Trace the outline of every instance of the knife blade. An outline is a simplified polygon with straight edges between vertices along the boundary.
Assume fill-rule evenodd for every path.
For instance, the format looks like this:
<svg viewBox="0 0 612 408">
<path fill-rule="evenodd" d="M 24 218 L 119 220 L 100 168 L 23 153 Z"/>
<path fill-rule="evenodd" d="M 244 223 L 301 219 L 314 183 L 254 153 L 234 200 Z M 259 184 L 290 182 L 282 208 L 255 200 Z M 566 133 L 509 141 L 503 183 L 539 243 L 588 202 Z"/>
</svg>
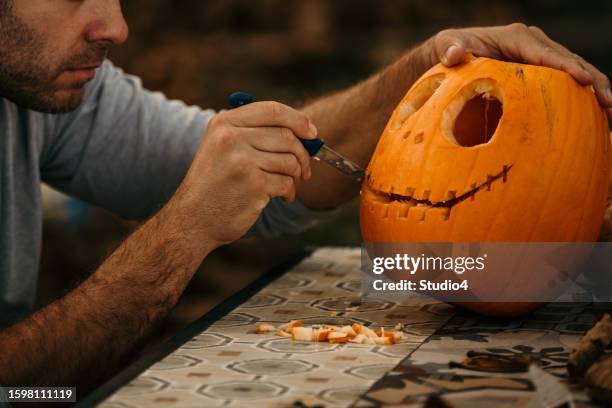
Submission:
<svg viewBox="0 0 612 408">
<path fill-rule="evenodd" d="M 328 147 L 323 140 L 319 138 L 315 139 L 300 139 L 300 141 L 309 154 L 314 159 L 328 164 L 337 169 L 337 170 L 359 182 L 363 179 L 364 170 L 358 165 L 334 150 Z M 236 108 L 253 102 L 253 97 L 249 94 L 245 92 L 235 92 L 229 96 L 229 104 L 231 109 Z"/>
<path fill-rule="evenodd" d="M 323 139 L 299 139 L 313 159 L 327 163 L 344 174 L 353 178 L 357 181 L 361 181 L 363 177 L 364 171 L 362 168 L 352 161 L 325 145 Z"/>
</svg>

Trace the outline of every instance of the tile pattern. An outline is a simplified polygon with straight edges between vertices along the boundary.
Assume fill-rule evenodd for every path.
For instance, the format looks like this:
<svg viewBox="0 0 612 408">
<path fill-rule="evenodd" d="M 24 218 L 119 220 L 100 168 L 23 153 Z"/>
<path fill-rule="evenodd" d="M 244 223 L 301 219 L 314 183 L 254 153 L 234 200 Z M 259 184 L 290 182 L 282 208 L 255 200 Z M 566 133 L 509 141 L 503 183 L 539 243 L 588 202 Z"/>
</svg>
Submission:
<svg viewBox="0 0 612 408">
<path fill-rule="evenodd" d="M 417 301 L 360 297 L 360 250 L 356 248 L 322 248 L 203 332 L 196 336 L 163 360 L 154 365 L 103 403 L 104 408 L 155 407 L 213 407 L 218 406 L 289 407 L 297 400 L 305 399 L 327 407 L 350 406 L 380 378 L 419 346 L 454 314 L 454 307 L 434 301 Z M 391 328 L 398 322 L 405 323 L 406 341 L 393 346 L 336 345 L 324 343 L 296 342 L 270 334 L 262 335 L 250 333 L 257 322 L 283 323 L 299 318 L 306 324 L 322 323 L 345 324 L 357 322 L 370 326 Z"/>
<path fill-rule="evenodd" d="M 474 359 L 466 361 L 466 356 L 492 356 L 495 361 L 502 361 L 498 357 L 528 356 L 537 361 L 548 372 L 566 381 L 567 377 L 566 363 L 568 355 L 578 338 L 598 320 L 604 312 L 610 310 L 611 304 L 569 303 L 550 304 L 528 317 L 514 320 L 489 319 L 460 310 L 449 322 L 418 349 L 380 379 L 373 386 L 354 406 L 361 407 L 393 406 L 420 407 L 432 393 L 441 396 L 454 407 L 488 407 L 492 406 L 531 407 L 539 406 L 533 385 L 527 374 L 507 364 L 493 367 L 475 363 Z M 572 390 L 577 406 L 592 406 L 580 387 L 572 386 Z"/>
</svg>

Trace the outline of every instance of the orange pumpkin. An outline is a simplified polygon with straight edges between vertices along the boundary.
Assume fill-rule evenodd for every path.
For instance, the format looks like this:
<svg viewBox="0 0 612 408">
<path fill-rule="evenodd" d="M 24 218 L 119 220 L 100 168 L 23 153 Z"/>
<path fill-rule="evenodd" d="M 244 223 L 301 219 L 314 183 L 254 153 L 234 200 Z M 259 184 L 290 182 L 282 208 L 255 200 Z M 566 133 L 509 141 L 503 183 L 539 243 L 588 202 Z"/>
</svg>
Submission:
<svg viewBox="0 0 612 408">
<path fill-rule="evenodd" d="M 596 240 L 604 215 L 611 166 L 610 141 L 606 116 L 590 87 L 581 86 L 567 73 L 548 68 L 472 57 L 468 62 L 451 69 L 439 64 L 431 69 L 414 84 L 393 112 L 368 166 L 361 193 L 360 221 L 363 240 L 367 242 L 561 242 Z M 510 315 L 534 310 L 536 304 L 470 304 L 471 309 L 495 315 Z"/>
</svg>

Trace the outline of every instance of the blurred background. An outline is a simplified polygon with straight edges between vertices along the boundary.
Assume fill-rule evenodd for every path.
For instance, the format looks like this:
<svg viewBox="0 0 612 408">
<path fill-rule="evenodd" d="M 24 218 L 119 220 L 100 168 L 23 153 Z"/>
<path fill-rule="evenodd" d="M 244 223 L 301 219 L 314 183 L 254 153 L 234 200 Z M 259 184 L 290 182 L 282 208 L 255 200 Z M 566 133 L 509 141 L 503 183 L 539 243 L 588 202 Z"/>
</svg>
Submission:
<svg viewBox="0 0 612 408">
<path fill-rule="evenodd" d="M 125 17 L 130 26 L 130 38 L 125 45 L 113 51 L 110 58 L 127 72 L 141 77 L 146 87 L 203 107 L 218 109 L 226 107 L 228 95 L 237 90 L 249 91 L 260 99 L 277 100 L 297 107 L 312 98 L 353 84 L 392 62 L 409 49 L 444 28 L 480 25 L 499 25 L 517 21 L 539 26 L 553 38 L 586 58 L 608 75 L 612 75 L 612 2 L 608 0 L 574 2 L 546 0 L 499 1 L 351 0 L 131 0 L 123 2 Z M 304 246 L 325 245 L 360 245 L 357 203 L 350 203 L 338 217 L 300 235 L 265 241 L 249 240 L 219 249 L 206 260 L 173 314 L 157 331 L 149 346 L 186 325 L 281 261 L 295 256 Z M 123 221 L 104 211 L 45 189 L 44 243 L 38 301 L 39 307 L 60 296 L 92 272 L 109 253 L 137 225 Z"/>
</svg>

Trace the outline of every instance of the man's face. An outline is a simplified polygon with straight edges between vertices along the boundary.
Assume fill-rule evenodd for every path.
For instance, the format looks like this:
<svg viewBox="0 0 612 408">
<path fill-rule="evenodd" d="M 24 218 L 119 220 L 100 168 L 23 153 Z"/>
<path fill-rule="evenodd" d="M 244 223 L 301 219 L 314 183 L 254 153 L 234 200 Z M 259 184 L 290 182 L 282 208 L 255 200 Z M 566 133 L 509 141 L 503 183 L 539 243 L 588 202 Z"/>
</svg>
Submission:
<svg viewBox="0 0 612 408">
<path fill-rule="evenodd" d="M 123 43 L 126 39 L 128 30 L 121 11 L 120 0 L 0 0 L 0 96 L 7 98 L 24 107 L 45 112 L 59 113 L 73 110 L 82 102 L 85 84 L 95 76 L 95 71 L 102 63 L 111 45 Z"/>
</svg>

